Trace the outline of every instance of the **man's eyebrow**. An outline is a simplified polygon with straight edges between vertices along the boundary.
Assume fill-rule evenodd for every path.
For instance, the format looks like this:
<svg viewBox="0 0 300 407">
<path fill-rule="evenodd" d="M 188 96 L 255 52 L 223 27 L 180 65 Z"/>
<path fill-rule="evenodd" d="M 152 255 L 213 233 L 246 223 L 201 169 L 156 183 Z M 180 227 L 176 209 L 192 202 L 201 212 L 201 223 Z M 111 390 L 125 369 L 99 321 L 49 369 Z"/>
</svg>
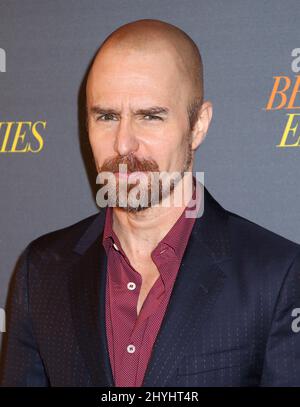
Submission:
<svg viewBox="0 0 300 407">
<path fill-rule="evenodd" d="M 168 114 L 169 110 L 167 107 L 156 106 L 152 106 L 152 107 L 141 109 L 137 109 L 139 110 L 135 111 L 135 114 L 142 114 L 146 115 L 147 114 L 151 115 L 160 114 Z"/>
<path fill-rule="evenodd" d="M 166 107 L 160 106 L 152 106 L 148 108 L 137 109 L 134 113 L 135 114 L 154 115 L 159 114 L 163 114 L 167 115 L 169 111 L 170 110 Z M 94 114 L 120 114 L 120 111 L 110 108 L 101 107 L 100 105 L 95 105 L 90 108 L 90 112 Z"/>
</svg>

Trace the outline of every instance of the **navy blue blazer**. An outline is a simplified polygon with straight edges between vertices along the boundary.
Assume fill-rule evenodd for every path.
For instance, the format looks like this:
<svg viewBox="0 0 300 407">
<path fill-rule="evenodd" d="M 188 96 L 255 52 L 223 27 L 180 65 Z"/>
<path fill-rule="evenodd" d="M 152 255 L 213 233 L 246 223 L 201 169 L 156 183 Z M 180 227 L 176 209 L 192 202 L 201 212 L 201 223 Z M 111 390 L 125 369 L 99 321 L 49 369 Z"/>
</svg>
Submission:
<svg viewBox="0 0 300 407">
<path fill-rule="evenodd" d="M 195 222 L 159 333 L 155 342 L 142 387 L 175 386 L 300 386 L 300 335 L 297 317 L 300 313 L 300 246 L 240 216 L 224 209 L 205 188 L 204 193 L 204 214 Z M 4 337 L 1 367 L 1 386 L 114 386 L 107 345 L 105 325 L 105 289 L 107 256 L 101 243 L 105 209 L 97 213 L 71 226 L 43 235 L 31 242 L 23 253 L 13 278 L 7 309 L 7 332 Z"/>
</svg>

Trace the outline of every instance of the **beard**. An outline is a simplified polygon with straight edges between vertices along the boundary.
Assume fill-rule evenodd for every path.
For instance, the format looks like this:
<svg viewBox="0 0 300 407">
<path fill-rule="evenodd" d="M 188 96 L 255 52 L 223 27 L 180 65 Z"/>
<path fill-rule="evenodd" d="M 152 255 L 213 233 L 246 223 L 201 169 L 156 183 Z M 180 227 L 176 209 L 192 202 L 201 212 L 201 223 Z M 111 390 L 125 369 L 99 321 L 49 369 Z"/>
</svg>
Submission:
<svg viewBox="0 0 300 407">
<path fill-rule="evenodd" d="M 150 207 L 159 205 L 166 198 L 170 197 L 176 186 L 183 178 L 185 174 L 188 170 L 192 161 L 191 135 L 189 135 L 186 145 L 186 150 L 184 163 L 180 171 L 172 172 L 160 171 L 158 165 L 154 159 L 138 159 L 132 153 L 126 156 L 119 156 L 105 161 L 98 171 L 97 183 L 101 185 L 97 195 L 97 202 L 99 206 L 117 207 L 131 213 L 140 212 Z M 128 176 L 119 176 L 115 174 L 121 173 L 128 173 Z M 98 202 L 99 195 L 101 202 Z M 102 194 L 98 195 L 101 190 Z"/>
</svg>

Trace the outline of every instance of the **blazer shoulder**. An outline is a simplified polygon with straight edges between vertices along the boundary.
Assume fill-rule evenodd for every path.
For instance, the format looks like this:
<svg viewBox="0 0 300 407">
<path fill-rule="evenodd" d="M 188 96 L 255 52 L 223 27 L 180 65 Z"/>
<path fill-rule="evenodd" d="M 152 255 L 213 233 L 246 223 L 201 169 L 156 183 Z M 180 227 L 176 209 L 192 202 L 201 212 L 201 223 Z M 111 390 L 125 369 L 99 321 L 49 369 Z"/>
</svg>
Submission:
<svg viewBox="0 0 300 407">
<path fill-rule="evenodd" d="M 300 244 L 289 239 L 247 218 L 230 211 L 226 210 L 228 217 L 228 224 L 232 240 L 239 246 L 241 250 L 245 250 L 249 253 L 251 251 L 257 255 L 269 255 L 277 257 L 295 256 L 300 253 Z"/>
<path fill-rule="evenodd" d="M 67 254 L 67 252 L 73 249 L 77 242 L 89 227 L 102 213 L 98 212 L 67 226 L 51 231 L 39 236 L 29 243 L 29 247 L 30 245 L 31 250 L 41 252 L 49 251 L 55 252 L 59 252 Z"/>
</svg>

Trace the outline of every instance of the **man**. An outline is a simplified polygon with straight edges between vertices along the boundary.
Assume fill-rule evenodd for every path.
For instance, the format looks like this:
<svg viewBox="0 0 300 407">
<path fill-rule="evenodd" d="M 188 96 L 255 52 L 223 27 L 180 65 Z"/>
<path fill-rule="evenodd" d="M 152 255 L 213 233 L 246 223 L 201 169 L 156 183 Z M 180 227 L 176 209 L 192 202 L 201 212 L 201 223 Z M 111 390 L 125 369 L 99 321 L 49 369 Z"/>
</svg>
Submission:
<svg viewBox="0 0 300 407">
<path fill-rule="evenodd" d="M 300 246 L 224 209 L 204 187 L 203 197 L 196 194 L 198 184 L 192 174 L 195 151 L 204 140 L 212 117 L 212 104 L 203 100 L 203 73 L 200 53 L 193 41 L 177 27 L 157 20 L 140 20 L 120 27 L 105 40 L 95 58 L 87 80 L 87 122 L 89 137 L 98 173 L 114 173 L 119 187 L 128 179 L 120 170 L 121 163 L 127 166 L 129 176 L 142 173 L 147 181 L 141 186 L 138 206 L 129 196 L 133 188 L 118 189 L 115 206 L 108 197 L 109 206 L 98 213 L 68 227 L 42 236 L 29 244 L 23 254 L 15 276 L 8 309 L 8 324 L 2 364 L 2 385 L 9 386 L 298 386 L 300 382 L 300 343 L 297 319 L 300 306 Z M 147 195 L 154 172 L 177 173 L 168 194 L 160 182 L 158 192 Z M 205 204 L 202 216 L 187 217 L 187 210 L 194 197 Z M 190 191 L 181 205 L 160 205 L 169 197 L 182 190 Z M 114 187 L 108 186 L 107 196 Z M 102 187 L 108 185 L 101 179 Z"/>
</svg>

